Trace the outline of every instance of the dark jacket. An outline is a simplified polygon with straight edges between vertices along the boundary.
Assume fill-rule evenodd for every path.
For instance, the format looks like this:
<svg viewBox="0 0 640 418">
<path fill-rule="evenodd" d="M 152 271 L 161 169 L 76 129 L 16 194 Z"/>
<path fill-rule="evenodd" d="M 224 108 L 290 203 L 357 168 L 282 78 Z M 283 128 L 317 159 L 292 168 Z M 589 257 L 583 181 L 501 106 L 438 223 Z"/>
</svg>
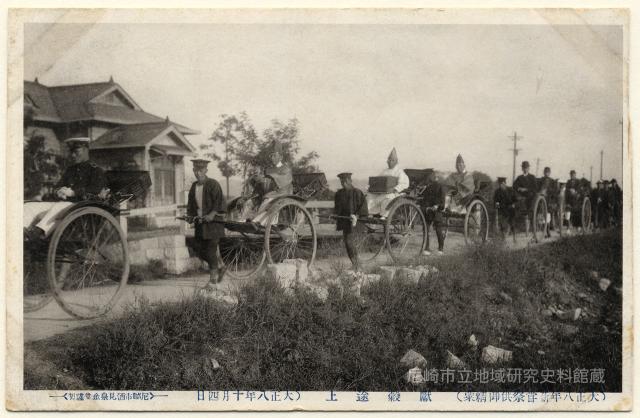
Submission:
<svg viewBox="0 0 640 418">
<path fill-rule="evenodd" d="M 203 203 L 202 214 L 204 216 L 213 212 L 226 212 L 226 202 L 220 185 L 215 179 L 207 178 L 204 182 L 203 188 L 202 205 Z M 208 223 L 196 224 L 196 238 L 201 239 L 212 239 L 224 236 L 224 226 L 219 223 L 210 222 Z M 197 182 L 193 182 L 188 195 L 187 212 L 187 216 L 198 216 L 198 209 L 195 195 Z"/>
<path fill-rule="evenodd" d="M 106 176 L 103 170 L 94 163 L 89 161 L 78 163 L 70 166 L 66 169 L 57 185 L 57 188 L 64 187 L 70 187 L 76 195 L 70 200 L 75 201 L 84 200 L 90 198 L 90 195 L 98 195 L 103 189 L 107 187 Z"/>
<path fill-rule="evenodd" d="M 517 196 L 521 196 L 530 199 L 537 193 L 538 189 L 537 179 L 534 175 L 530 174 L 525 175 L 523 174 L 517 177 L 513 184 L 513 189 Z M 528 189 L 524 192 L 521 192 L 517 189 L 524 188 Z"/>
<path fill-rule="evenodd" d="M 514 204 L 516 203 L 516 198 L 513 189 L 509 188 L 502 189 L 498 187 L 494 194 L 494 204 L 499 214 L 506 217 L 510 217 L 514 216 L 515 212 Z"/>
<path fill-rule="evenodd" d="M 421 205 L 426 208 L 435 206 L 444 207 L 445 199 L 445 193 L 442 185 L 435 181 L 429 181 L 419 197 L 419 201 Z"/>
<path fill-rule="evenodd" d="M 357 215 L 361 217 L 368 215 L 368 207 L 366 199 L 363 192 L 357 188 L 343 189 L 336 191 L 334 198 L 334 213 L 339 216 L 343 216 L 347 217 L 351 215 Z M 336 226 L 338 231 L 343 231 L 350 232 L 352 228 L 351 220 L 338 218 L 336 221 Z"/>
</svg>

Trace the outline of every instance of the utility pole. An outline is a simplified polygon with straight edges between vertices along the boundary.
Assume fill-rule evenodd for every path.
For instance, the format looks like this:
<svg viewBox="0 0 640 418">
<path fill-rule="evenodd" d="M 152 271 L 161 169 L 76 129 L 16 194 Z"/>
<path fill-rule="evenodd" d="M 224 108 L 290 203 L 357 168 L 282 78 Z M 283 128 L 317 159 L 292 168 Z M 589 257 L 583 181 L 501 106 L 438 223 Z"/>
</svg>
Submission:
<svg viewBox="0 0 640 418">
<path fill-rule="evenodd" d="M 513 136 L 509 136 L 508 138 L 512 140 L 514 144 L 512 149 L 509 150 L 513 152 L 513 162 L 512 181 L 512 185 L 515 180 L 516 170 L 516 157 L 521 149 L 517 148 L 517 141 L 523 139 L 523 137 L 517 135 L 517 131 L 516 133 L 515 130 Z"/>
<path fill-rule="evenodd" d="M 590 166 L 590 183 L 592 183 L 593 177 L 593 166 Z"/>
<path fill-rule="evenodd" d="M 603 178 L 603 150 L 601 150 L 600 155 L 600 180 L 604 179 Z"/>
<path fill-rule="evenodd" d="M 536 167 L 535 176 L 538 177 L 539 171 L 540 158 L 536 158 Z"/>
</svg>

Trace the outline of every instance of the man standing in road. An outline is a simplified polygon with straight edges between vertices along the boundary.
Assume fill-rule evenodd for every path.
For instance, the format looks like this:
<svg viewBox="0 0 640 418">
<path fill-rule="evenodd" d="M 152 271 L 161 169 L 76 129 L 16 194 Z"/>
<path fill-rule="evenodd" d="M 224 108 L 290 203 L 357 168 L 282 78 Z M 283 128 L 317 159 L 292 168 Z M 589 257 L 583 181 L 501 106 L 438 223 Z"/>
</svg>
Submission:
<svg viewBox="0 0 640 418">
<path fill-rule="evenodd" d="M 336 222 L 336 229 L 343 232 L 343 237 L 347 253 L 355 271 L 359 270 L 359 259 L 354 237 L 354 231 L 358 218 L 368 215 L 367 201 L 363 192 L 352 185 L 351 173 L 341 173 L 337 176 L 340 180 L 342 188 L 336 192 L 334 199 L 334 212 L 337 217 Z"/>
<path fill-rule="evenodd" d="M 514 241 L 515 241 L 515 210 L 516 198 L 513 190 L 508 188 L 506 184 L 506 177 L 498 177 L 498 188 L 494 194 L 494 204 L 498 217 L 497 225 L 503 239 L 505 238 L 508 231 L 512 232 Z"/>
<path fill-rule="evenodd" d="M 420 202 L 425 214 L 427 230 L 427 235 L 426 246 L 423 255 L 431 255 L 430 246 L 430 235 L 429 231 L 432 225 L 434 226 L 438 243 L 437 255 L 442 255 L 444 250 L 445 234 L 443 228 L 445 220 L 442 213 L 444 209 L 445 201 L 445 193 L 442 186 L 436 180 L 434 171 L 429 169 L 425 188 L 420 196 Z"/>
<path fill-rule="evenodd" d="M 534 198 L 538 189 L 535 176 L 529 173 L 530 165 L 528 161 L 523 161 L 521 165 L 523 174 L 519 175 L 514 182 L 513 186 L 519 205 L 520 212 L 525 214 L 525 222 L 526 234 L 528 235 L 530 227 L 530 217 L 533 201 Z"/>
<path fill-rule="evenodd" d="M 219 220 L 226 211 L 226 202 L 220 184 L 215 180 L 207 176 L 209 160 L 193 159 L 193 171 L 197 180 L 193 183 L 188 194 L 187 211 L 187 216 L 194 218 L 196 249 L 199 257 L 208 263 L 210 271 L 210 279 L 205 290 L 212 290 L 214 284 L 220 282 L 224 275 L 224 267 L 219 270 L 218 265 L 218 247 L 220 239 L 224 236 L 224 226 L 213 221 Z"/>
</svg>

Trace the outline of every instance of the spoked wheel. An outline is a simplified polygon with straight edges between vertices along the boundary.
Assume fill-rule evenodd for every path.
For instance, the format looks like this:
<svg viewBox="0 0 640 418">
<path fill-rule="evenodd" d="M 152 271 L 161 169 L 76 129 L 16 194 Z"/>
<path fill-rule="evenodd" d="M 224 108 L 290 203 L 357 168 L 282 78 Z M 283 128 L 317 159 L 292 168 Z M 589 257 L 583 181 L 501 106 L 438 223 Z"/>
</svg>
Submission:
<svg viewBox="0 0 640 418">
<path fill-rule="evenodd" d="M 379 223 L 375 223 L 367 224 L 363 222 L 358 222 L 354 229 L 354 239 L 356 248 L 358 252 L 358 260 L 363 263 L 369 262 L 375 259 L 381 252 L 385 245 L 385 224 Z"/>
<path fill-rule="evenodd" d="M 223 237 L 218 248 L 218 254 L 220 266 L 224 266 L 227 269 L 225 274 L 234 279 L 246 279 L 251 277 L 257 273 L 263 265 L 266 258 L 264 233 L 234 233 L 232 232 Z"/>
<path fill-rule="evenodd" d="M 558 209 L 556 214 L 557 224 L 557 230 L 559 235 L 561 236 L 567 232 L 563 229 L 565 228 L 564 224 L 566 215 L 565 214 L 566 209 L 565 204 L 563 200 L 561 200 L 558 205 Z"/>
<path fill-rule="evenodd" d="M 265 247 L 268 263 L 279 263 L 287 259 L 302 259 L 306 261 L 308 266 L 312 265 L 316 256 L 317 244 L 316 230 L 309 213 L 301 203 L 292 199 L 286 199 L 273 207 L 270 211 L 266 225 L 265 238 Z"/>
<path fill-rule="evenodd" d="M 47 273 L 50 285 L 57 301 L 64 311 L 75 317 L 85 319 L 101 316 L 109 312 L 117 301 L 126 285 L 129 272 L 129 263 L 128 248 L 125 236 L 116 219 L 105 210 L 95 207 L 85 207 L 72 212 L 64 218 L 56 228 L 50 241 L 47 263 Z"/>
<path fill-rule="evenodd" d="M 468 206 L 464 220 L 464 235 L 466 244 L 481 244 L 487 242 L 489 231 L 489 216 L 485 203 L 478 199 L 474 199 Z"/>
<path fill-rule="evenodd" d="M 546 233 L 547 229 L 547 214 L 548 212 L 546 199 L 540 195 L 536 197 L 534 202 L 533 209 L 532 226 L 533 238 L 535 242 L 539 242 L 543 238 Z"/>
<path fill-rule="evenodd" d="M 47 254 L 40 254 L 38 250 L 29 248 L 25 245 L 23 256 L 23 308 L 24 312 L 32 312 L 41 309 L 53 300 L 53 294 L 47 280 L 46 269 L 46 263 L 44 260 Z"/>
<path fill-rule="evenodd" d="M 590 199 L 591 198 L 585 197 L 583 201 L 581 213 L 581 224 L 583 233 L 587 233 L 591 230 L 592 210 Z"/>
<path fill-rule="evenodd" d="M 393 204 L 389 211 L 386 224 L 385 239 L 388 250 L 394 262 L 399 262 L 416 259 L 421 255 L 426 245 L 427 231 L 425 218 L 420 207 L 413 202 L 409 200 L 402 199 Z"/>
</svg>

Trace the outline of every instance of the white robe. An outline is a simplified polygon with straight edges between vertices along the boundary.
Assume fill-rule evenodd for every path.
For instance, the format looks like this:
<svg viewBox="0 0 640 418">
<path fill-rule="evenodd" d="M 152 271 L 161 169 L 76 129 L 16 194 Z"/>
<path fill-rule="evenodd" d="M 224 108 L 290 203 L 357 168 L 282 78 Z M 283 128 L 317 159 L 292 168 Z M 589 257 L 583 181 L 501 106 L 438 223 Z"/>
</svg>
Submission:
<svg viewBox="0 0 640 418">
<path fill-rule="evenodd" d="M 366 196 L 367 200 L 369 214 L 371 215 L 378 214 L 382 216 L 387 216 L 386 206 L 395 198 L 401 194 L 399 192 L 408 188 L 410 183 L 409 178 L 401 167 L 397 163 L 395 167 L 382 170 L 379 176 L 386 176 L 395 177 L 398 179 L 397 184 L 394 188 L 394 192 L 390 193 L 376 193 L 368 192 Z"/>
</svg>

